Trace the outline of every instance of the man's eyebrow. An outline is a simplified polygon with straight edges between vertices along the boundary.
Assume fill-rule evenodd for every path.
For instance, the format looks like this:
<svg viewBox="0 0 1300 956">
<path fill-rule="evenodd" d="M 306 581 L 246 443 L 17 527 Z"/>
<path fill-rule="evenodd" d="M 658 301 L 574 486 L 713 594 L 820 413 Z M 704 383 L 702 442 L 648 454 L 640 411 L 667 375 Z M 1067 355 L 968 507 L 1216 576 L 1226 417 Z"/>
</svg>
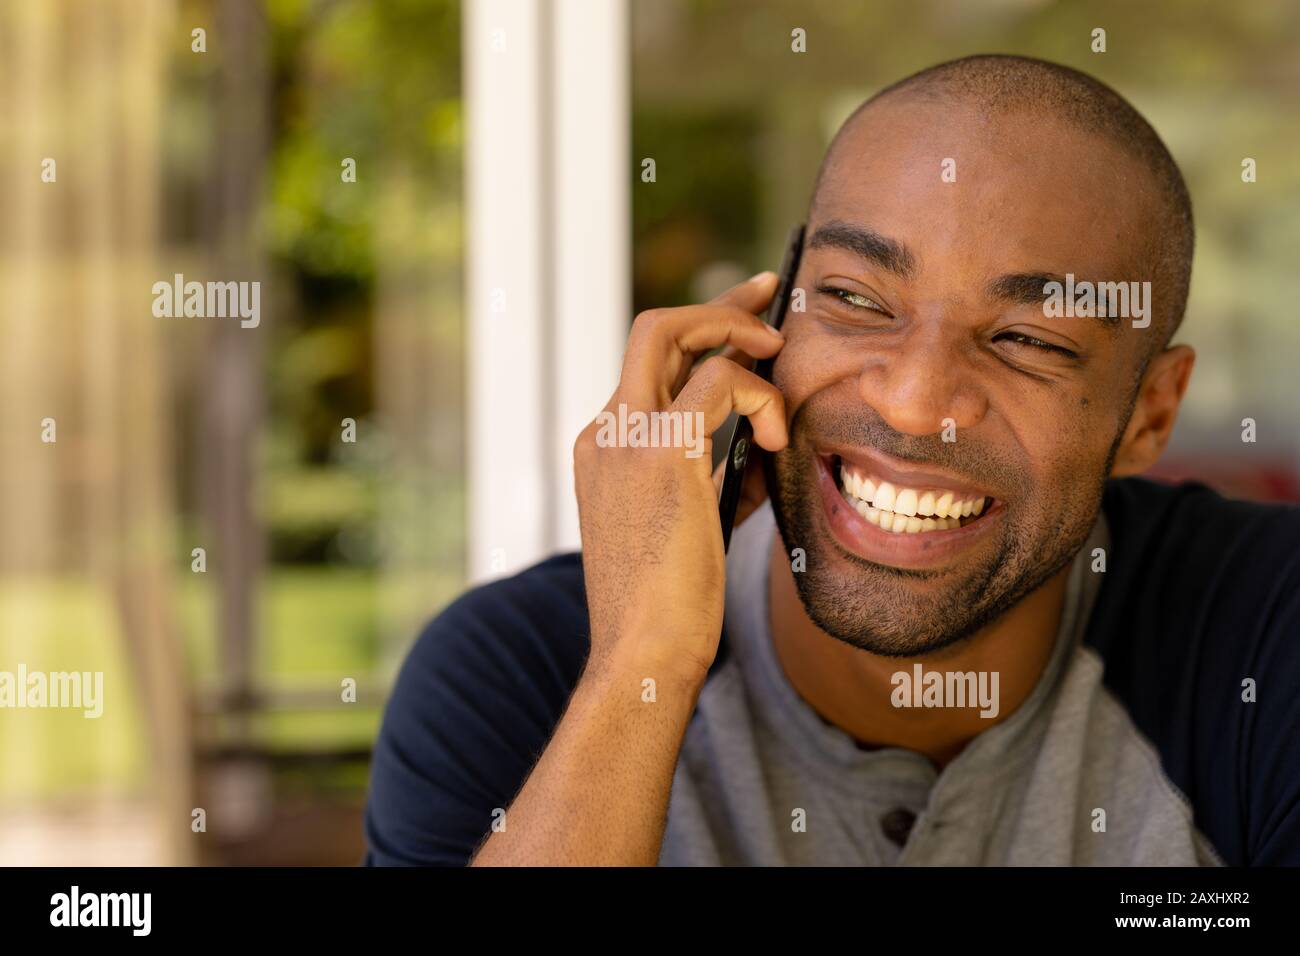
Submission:
<svg viewBox="0 0 1300 956">
<path fill-rule="evenodd" d="M 1066 276 L 1050 273 L 1014 273 L 1000 276 L 990 282 L 985 290 L 990 298 L 1016 304 L 1041 306 L 1047 297 L 1046 284 L 1053 282 L 1059 283 L 1063 292 L 1066 285 Z M 1095 316 L 1107 330 L 1114 330 L 1118 328 L 1121 319 L 1119 315 L 1100 314 Z M 1075 279 L 1076 291 L 1080 280 Z"/>
<path fill-rule="evenodd" d="M 808 243 L 808 248 L 831 247 L 843 249 L 853 253 L 904 279 L 911 278 L 915 271 L 915 258 L 906 246 L 865 227 L 838 220 L 832 220 L 818 227 Z"/>
</svg>

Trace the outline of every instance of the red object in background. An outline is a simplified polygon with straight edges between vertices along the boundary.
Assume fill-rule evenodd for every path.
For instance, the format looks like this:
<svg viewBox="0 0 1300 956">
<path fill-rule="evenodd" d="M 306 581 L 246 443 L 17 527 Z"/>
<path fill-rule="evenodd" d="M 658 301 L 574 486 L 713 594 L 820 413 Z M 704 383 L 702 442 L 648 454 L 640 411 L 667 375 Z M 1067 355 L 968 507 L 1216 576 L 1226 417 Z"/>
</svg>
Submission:
<svg viewBox="0 0 1300 956">
<path fill-rule="evenodd" d="M 1246 464 L 1208 455 L 1188 456 L 1163 462 L 1146 473 L 1145 477 L 1167 482 L 1200 481 L 1228 497 L 1265 502 L 1300 502 L 1300 474 L 1295 463 L 1282 459 Z"/>
</svg>

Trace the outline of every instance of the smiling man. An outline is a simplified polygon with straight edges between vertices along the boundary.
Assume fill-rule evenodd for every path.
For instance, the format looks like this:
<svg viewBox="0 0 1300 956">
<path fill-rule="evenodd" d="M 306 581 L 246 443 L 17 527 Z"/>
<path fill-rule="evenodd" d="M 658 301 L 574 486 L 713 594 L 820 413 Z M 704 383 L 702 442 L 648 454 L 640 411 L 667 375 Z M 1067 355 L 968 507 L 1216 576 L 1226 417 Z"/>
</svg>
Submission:
<svg viewBox="0 0 1300 956">
<path fill-rule="evenodd" d="M 765 273 L 705 305 L 653 311 L 636 317 L 618 389 L 606 409 L 700 413 L 710 433 L 734 410 L 749 417 L 764 455 L 751 456 L 740 523 L 725 557 L 708 460 L 673 448 L 611 447 L 589 426 L 574 447 L 583 550 L 466 594 L 427 628 L 402 669 L 377 746 L 367 822 L 371 864 L 1300 864 L 1300 510 L 1226 501 L 1201 486 L 1164 487 L 1132 476 L 1154 464 L 1168 440 L 1193 364 L 1191 348 L 1168 345 L 1186 306 L 1193 240 L 1190 204 L 1180 173 L 1153 129 L 1115 92 L 1075 70 L 1020 57 L 984 56 L 939 65 L 890 87 L 855 111 L 831 144 L 813 193 L 796 285 L 805 295 L 776 334 L 759 319 L 777 284 Z M 1064 311 L 1048 303 L 1065 285 L 1108 293 Z M 1115 291 L 1149 288 L 1143 316 Z M 774 358 L 771 383 L 749 371 L 750 360 Z"/>
</svg>

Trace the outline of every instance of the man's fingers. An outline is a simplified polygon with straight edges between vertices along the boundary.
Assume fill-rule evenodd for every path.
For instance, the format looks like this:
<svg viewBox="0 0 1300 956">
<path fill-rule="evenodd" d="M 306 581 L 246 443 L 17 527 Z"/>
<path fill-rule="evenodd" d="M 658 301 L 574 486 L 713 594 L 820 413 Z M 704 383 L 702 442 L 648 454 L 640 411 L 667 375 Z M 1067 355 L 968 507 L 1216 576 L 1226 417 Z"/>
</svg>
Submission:
<svg viewBox="0 0 1300 956">
<path fill-rule="evenodd" d="M 764 271 L 736 285 L 712 299 L 710 303 L 736 306 L 750 312 L 756 313 L 767 306 L 776 290 L 778 277 L 774 272 Z"/>
<path fill-rule="evenodd" d="M 711 434 L 721 426 L 733 410 L 749 418 L 753 429 L 755 443 L 773 452 L 784 448 L 788 440 L 783 399 L 780 392 L 770 383 L 751 372 L 720 356 L 714 356 L 704 362 L 683 388 L 673 404 L 673 409 L 689 412 L 702 412 L 704 417 L 704 434 Z"/>
<path fill-rule="evenodd" d="M 722 357 L 732 361 L 744 368 L 751 370 L 756 360 L 754 357 L 733 346 L 728 345 L 721 350 L 718 354 Z"/>
<path fill-rule="evenodd" d="M 727 345 L 715 354 L 733 362 L 743 368 L 752 370 L 756 362 L 755 357 L 732 345 Z M 693 368 L 697 368 L 703 361 L 699 361 Z"/>
<path fill-rule="evenodd" d="M 729 344 L 755 358 L 773 357 L 785 343 L 783 337 L 756 315 L 731 305 L 707 304 L 641 313 L 634 323 L 620 381 L 620 390 L 630 401 L 658 409 L 672 400 L 672 392 L 698 353 Z"/>
<path fill-rule="evenodd" d="M 735 346 L 729 345 L 714 353 L 733 362 L 742 368 L 752 370 L 758 360 Z M 677 379 L 672 388 L 672 394 L 677 395 L 689 377 L 696 372 L 706 359 L 700 358 L 690 367 L 683 367 Z"/>
</svg>

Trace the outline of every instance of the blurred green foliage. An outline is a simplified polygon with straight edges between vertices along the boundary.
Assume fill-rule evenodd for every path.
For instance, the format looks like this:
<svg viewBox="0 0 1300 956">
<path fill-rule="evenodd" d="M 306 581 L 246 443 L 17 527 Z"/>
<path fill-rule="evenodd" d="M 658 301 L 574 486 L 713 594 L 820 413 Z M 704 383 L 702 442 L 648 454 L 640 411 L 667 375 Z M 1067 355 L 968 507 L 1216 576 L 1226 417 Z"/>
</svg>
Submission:
<svg viewBox="0 0 1300 956">
<path fill-rule="evenodd" d="M 459 268 L 459 220 L 445 223 L 450 195 L 459 200 L 461 134 L 459 5 L 451 0 L 401 0 L 394 2 L 275 0 L 266 6 L 271 29 L 273 148 L 263 220 L 268 249 L 294 292 L 289 312 L 280 317 L 269 358 L 270 413 L 263 443 L 263 516 L 276 562 L 324 562 L 373 566 L 384 544 L 377 535 L 378 501 L 402 475 L 391 473 L 372 447 L 385 439 L 375 413 L 377 264 L 399 250 L 403 263 L 430 273 Z M 444 228 L 405 228 L 390 216 L 397 188 L 403 204 L 414 204 L 431 222 L 443 216 Z M 339 445 L 341 420 L 355 419 L 368 440 L 354 449 Z M 355 160 L 356 181 L 340 188 L 343 159 Z M 450 231 L 458 240 L 450 246 L 440 237 Z"/>
<path fill-rule="evenodd" d="M 755 162 L 758 143 L 758 117 L 746 111 L 704 112 L 685 107 L 676 109 L 641 107 L 634 112 L 632 131 L 633 156 L 638 157 L 637 179 L 640 183 L 640 157 L 654 158 L 656 181 L 637 191 L 634 300 L 643 301 L 651 295 L 665 296 L 659 303 L 683 301 L 689 293 L 691 280 L 701 265 L 719 259 L 747 259 L 759 227 L 759 171 Z"/>
<path fill-rule="evenodd" d="M 418 171 L 414 197 L 426 208 L 436 208 L 447 190 L 458 188 L 461 140 L 459 5 L 451 0 L 401 0 L 310 3 L 305 0 L 272 0 L 267 7 L 271 26 L 274 82 L 274 148 L 271 170 L 271 194 L 266 213 L 270 250 L 306 277 L 332 277 L 364 283 L 373 279 L 384 205 L 380 194 L 395 163 Z M 342 158 L 355 158 L 359 176 L 351 188 L 338 189 Z M 412 259 L 433 259 L 436 251 L 431 241 L 408 251 Z"/>
</svg>

